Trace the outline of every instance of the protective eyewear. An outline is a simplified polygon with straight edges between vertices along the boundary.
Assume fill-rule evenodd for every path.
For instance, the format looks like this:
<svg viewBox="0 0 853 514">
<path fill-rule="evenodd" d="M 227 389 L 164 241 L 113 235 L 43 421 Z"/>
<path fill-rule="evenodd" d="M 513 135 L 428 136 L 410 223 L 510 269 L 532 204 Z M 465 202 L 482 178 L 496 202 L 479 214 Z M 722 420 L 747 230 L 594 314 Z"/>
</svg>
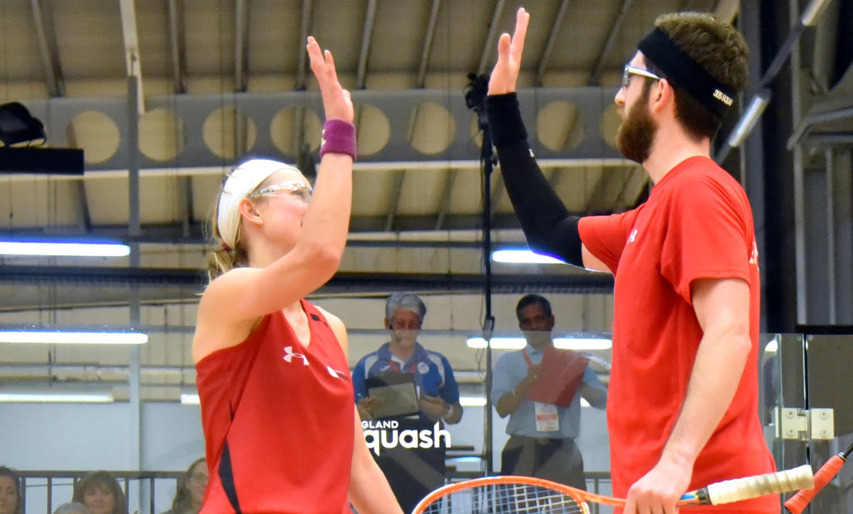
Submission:
<svg viewBox="0 0 853 514">
<path fill-rule="evenodd" d="M 249 194 L 246 198 L 253 199 L 266 196 L 295 196 L 306 202 L 309 202 L 313 193 L 313 188 L 301 181 L 294 180 L 268 186 Z"/>
<path fill-rule="evenodd" d="M 623 73 L 621 86 L 623 89 L 628 87 L 630 82 L 630 75 L 636 75 L 641 76 L 649 78 L 656 80 L 661 80 L 661 77 L 647 70 L 641 68 L 635 67 L 629 64 L 626 64 Z"/>
</svg>

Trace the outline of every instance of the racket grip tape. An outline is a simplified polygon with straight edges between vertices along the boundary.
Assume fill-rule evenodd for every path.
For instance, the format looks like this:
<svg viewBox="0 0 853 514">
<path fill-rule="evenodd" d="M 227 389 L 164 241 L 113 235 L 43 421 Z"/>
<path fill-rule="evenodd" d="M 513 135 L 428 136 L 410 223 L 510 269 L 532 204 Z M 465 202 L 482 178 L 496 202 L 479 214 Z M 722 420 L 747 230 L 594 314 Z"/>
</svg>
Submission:
<svg viewBox="0 0 853 514">
<path fill-rule="evenodd" d="M 843 466 L 845 460 L 840 454 L 834 456 L 821 467 L 815 475 L 814 482 L 814 487 L 801 490 L 785 502 L 786 509 L 793 514 L 801 514 L 810 501 L 833 479 Z"/>
<path fill-rule="evenodd" d="M 770 494 L 775 494 L 813 487 L 814 483 L 813 471 L 809 465 L 803 465 L 796 468 L 773 473 L 724 481 L 706 486 L 707 496 L 707 503 L 718 505 L 736 502 Z"/>
</svg>

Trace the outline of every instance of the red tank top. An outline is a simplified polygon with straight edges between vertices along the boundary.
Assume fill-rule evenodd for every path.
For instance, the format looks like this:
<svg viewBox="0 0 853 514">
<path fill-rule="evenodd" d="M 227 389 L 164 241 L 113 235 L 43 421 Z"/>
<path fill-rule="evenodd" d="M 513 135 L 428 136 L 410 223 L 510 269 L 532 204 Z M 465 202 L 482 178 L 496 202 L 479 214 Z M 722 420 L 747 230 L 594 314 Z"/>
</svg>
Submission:
<svg viewBox="0 0 853 514">
<path fill-rule="evenodd" d="M 354 440 L 354 398 L 347 360 L 328 322 L 314 306 L 303 300 L 302 305 L 308 317 L 311 336 L 309 347 L 303 347 L 281 312 L 269 314 L 246 340 L 235 346 L 215 351 L 197 363 L 197 381 L 210 478 L 202 509 L 205 514 L 232 512 L 349 514 L 347 498 Z"/>
</svg>

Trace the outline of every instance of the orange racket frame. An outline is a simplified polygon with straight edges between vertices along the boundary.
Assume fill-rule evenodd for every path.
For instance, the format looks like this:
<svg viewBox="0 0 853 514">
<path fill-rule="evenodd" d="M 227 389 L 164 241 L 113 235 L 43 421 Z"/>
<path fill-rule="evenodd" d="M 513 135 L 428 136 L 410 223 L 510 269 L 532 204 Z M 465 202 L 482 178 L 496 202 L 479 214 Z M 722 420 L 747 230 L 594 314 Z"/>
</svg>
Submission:
<svg viewBox="0 0 853 514">
<path fill-rule="evenodd" d="M 812 487 L 814 483 L 814 475 L 810 466 L 804 465 L 799 467 L 774 473 L 766 474 L 719 482 L 685 494 L 676 504 L 681 507 L 695 505 L 715 505 L 735 502 L 770 494 L 778 494 Z M 627 500 L 589 492 L 547 480 L 521 476 L 489 476 L 446 485 L 432 492 L 422 499 L 414 509 L 413 514 L 423 514 L 429 506 L 454 493 L 482 487 L 506 485 L 531 486 L 547 489 L 570 497 L 579 504 L 590 502 L 606 505 L 623 506 Z"/>
</svg>

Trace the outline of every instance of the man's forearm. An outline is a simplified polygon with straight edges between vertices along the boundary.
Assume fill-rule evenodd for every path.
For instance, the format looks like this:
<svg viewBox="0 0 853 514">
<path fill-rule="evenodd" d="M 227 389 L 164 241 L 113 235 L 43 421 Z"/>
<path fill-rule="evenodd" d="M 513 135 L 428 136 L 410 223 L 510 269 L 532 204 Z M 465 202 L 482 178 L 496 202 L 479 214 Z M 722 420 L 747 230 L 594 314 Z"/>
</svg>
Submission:
<svg viewBox="0 0 853 514">
<path fill-rule="evenodd" d="M 739 385 L 751 346 L 748 335 L 726 331 L 719 333 L 706 333 L 700 343 L 684 402 L 677 421 L 661 455 L 661 460 L 669 460 L 691 470 L 697 457 L 720 422 L 730 405 Z"/>
</svg>

